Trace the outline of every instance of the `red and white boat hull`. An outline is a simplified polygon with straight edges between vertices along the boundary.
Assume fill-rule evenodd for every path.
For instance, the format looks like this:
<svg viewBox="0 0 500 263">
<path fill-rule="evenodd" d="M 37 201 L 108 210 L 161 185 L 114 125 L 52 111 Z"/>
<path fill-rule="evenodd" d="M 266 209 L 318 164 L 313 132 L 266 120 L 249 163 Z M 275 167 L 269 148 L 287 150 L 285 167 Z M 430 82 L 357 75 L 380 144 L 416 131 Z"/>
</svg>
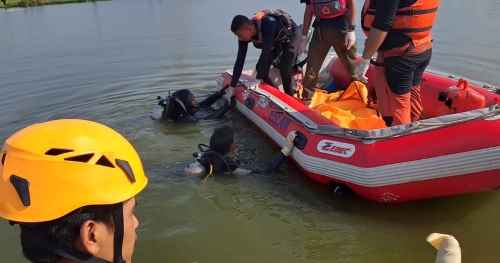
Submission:
<svg viewBox="0 0 500 263">
<path fill-rule="evenodd" d="M 492 101 L 498 101 L 500 96 L 487 90 L 480 90 L 489 97 L 490 104 L 489 108 L 480 109 L 465 113 L 433 118 L 408 125 L 370 131 L 360 131 L 339 128 L 295 98 L 291 97 L 268 85 L 255 82 L 252 78 L 244 76 L 241 81 L 244 84 L 234 89 L 233 94 L 237 102 L 236 109 L 258 127 L 279 146 L 285 145 L 286 135 L 293 131 L 299 131 L 308 139 L 304 149 L 294 148 L 291 157 L 308 177 L 321 183 L 347 186 L 358 195 L 377 202 L 400 202 L 492 190 L 500 187 L 500 107 Z M 454 84 L 456 80 L 427 72 L 423 89 L 436 95 L 440 87 L 444 88 Z M 424 99 L 424 106 L 432 107 L 430 98 Z M 231 77 L 226 73 L 225 78 Z"/>
</svg>

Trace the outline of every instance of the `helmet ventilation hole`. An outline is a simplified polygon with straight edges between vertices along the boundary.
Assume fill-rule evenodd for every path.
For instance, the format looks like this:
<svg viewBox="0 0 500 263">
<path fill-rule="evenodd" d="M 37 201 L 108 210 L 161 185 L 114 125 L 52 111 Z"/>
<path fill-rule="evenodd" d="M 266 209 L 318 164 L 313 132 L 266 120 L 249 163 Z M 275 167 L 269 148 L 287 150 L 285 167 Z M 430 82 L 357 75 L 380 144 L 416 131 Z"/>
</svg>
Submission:
<svg viewBox="0 0 500 263">
<path fill-rule="evenodd" d="M 90 154 L 84 154 L 76 156 L 65 158 L 65 160 L 70 161 L 81 162 L 85 163 L 89 161 L 95 155 L 92 153 L 88 153 Z"/>
<path fill-rule="evenodd" d="M 123 172 L 124 172 L 131 183 L 135 183 L 136 181 L 135 176 L 128 162 L 124 160 L 116 159 L 116 163 L 118 167 L 120 167 Z"/>
<path fill-rule="evenodd" d="M 6 154 L 7 153 L 3 153 L 1 159 L 1 164 L 4 165 L 5 164 Z"/>
<path fill-rule="evenodd" d="M 22 204 L 26 207 L 29 207 L 31 204 L 29 188 L 29 183 L 30 182 L 25 179 L 15 175 L 12 175 L 10 178 L 11 185 L 12 184 L 21 200 Z"/>
<path fill-rule="evenodd" d="M 52 156 L 56 156 L 70 152 L 74 151 L 69 149 L 52 148 L 50 149 L 44 154 Z"/>
<path fill-rule="evenodd" d="M 96 163 L 98 165 L 109 167 L 111 168 L 115 168 L 115 167 L 108 158 L 105 158 L 107 157 L 103 155 Z"/>
</svg>

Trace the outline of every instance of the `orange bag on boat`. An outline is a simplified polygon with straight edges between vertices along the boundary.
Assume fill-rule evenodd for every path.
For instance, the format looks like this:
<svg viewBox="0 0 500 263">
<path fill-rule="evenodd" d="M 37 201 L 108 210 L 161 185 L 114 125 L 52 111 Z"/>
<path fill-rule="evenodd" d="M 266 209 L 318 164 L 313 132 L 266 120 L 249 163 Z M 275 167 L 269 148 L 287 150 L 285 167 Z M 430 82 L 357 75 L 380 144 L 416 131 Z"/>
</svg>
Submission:
<svg viewBox="0 0 500 263">
<path fill-rule="evenodd" d="M 356 81 L 351 83 L 345 91 L 341 91 L 329 94 L 321 90 L 315 91 L 310 104 L 309 107 L 320 112 L 323 116 L 342 128 L 348 128 L 366 130 L 386 128 L 385 121 L 378 115 L 377 111 L 369 106 L 368 95 L 368 89 L 363 83 Z"/>
<path fill-rule="evenodd" d="M 341 92 L 329 93 L 327 91 L 319 89 L 316 89 L 311 99 L 311 101 L 309 105 L 310 108 L 314 108 L 317 106 L 327 103 L 336 102 L 342 93 Z"/>
</svg>

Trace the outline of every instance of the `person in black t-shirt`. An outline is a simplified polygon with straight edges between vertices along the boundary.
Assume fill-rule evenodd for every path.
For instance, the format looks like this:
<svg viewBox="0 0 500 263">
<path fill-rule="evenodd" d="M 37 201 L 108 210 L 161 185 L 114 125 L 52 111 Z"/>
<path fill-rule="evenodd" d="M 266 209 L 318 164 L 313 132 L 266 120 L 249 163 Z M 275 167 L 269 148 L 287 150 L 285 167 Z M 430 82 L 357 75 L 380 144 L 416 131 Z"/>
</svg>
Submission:
<svg viewBox="0 0 500 263">
<path fill-rule="evenodd" d="M 388 126 L 394 125 L 407 124 L 420 119 L 423 109 L 420 88 L 423 74 L 430 62 L 432 54 L 432 36 L 431 32 L 437 16 L 440 0 L 366 0 L 363 10 L 362 20 L 363 28 L 368 37 L 365 44 L 363 59 L 356 69 L 357 77 L 365 80 L 371 57 L 377 52 L 377 60 L 374 69 L 374 80 L 369 80 L 375 84 L 379 110 Z"/>
</svg>

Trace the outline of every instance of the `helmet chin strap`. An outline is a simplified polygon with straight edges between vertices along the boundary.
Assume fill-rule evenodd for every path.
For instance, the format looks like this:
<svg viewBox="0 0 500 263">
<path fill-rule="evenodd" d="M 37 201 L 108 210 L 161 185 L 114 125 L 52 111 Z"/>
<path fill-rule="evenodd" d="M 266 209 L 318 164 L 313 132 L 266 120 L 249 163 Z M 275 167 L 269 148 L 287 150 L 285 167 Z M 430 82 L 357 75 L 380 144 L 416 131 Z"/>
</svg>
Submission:
<svg viewBox="0 0 500 263">
<path fill-rule="evenodd" d="M 124 232 L 123 206 L 123 202 L 116 205 L 116 206 L 113 210 L 112 214 L 114 223 L 114 240 L 113 263 L 126 263 L 124 259 L 123 261 L 122 251 Z"/>
</svg>

